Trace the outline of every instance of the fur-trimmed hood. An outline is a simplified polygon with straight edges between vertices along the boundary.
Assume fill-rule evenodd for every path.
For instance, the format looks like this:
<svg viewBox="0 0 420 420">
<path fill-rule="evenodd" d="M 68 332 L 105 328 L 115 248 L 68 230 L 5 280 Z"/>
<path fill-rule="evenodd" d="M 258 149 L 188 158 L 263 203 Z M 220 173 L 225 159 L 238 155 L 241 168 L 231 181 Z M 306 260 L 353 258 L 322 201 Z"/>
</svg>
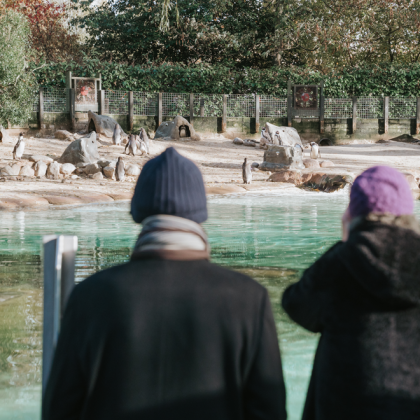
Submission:
<svg viewBox="0 0 420 420">
<path fill-rule="evenodd" d="M 400 309 L 420 305 L 420 226 L 414 215 L 396 216 L 388 214 L 370 214 L 367 216 L 354 219 L 351 224 L 349 238 L 339 253 L 339 257 L 349 271 L 371 295 L 383 303 L 388 304 L 390 309 Z"/>
</svg>

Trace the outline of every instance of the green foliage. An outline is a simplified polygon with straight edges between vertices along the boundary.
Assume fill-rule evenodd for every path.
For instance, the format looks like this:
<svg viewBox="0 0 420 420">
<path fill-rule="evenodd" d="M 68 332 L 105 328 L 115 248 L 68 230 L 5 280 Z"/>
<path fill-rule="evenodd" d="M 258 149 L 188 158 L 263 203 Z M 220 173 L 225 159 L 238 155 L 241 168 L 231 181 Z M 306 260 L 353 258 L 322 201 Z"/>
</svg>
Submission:
<svg viewBox="0 0 420 420">
<path fill-rule="evenodd" d="M 28 121 L 32 109 L 35 93 L 38 89 L 37 84 L 32 72 L 28 71 L 28 66 L 27 62 L 29 54 L 28 42 L 30 30 L 28 22 L 24 16 L 14 11 L 7 11 L 0 16 L 0 124 L 6 127 L 8 122 L 15 125 Z"/>
<path fill-rule="evenodd" d="M 219 65 L 206 65 L 202 64 L 188 67 L 180 65 L 142 66 L 131 66 L 115 63 L 103 62 L 85 57 L 82 64 L 73 63 L 69 64 L 62 63 L 52 64 L 36 71 L 39 84 L 43 86 L 65 86 L 65 75 L 67 70 L 71 70 L 76 77 L 92 77 L 101 73 L 103 81 L 103 89 L 131 91 L 218 94 L 227 93 L 255 93 L 285 96 L 288 78 L 297 84 L 305 84 L 318 83 L 324 79 L 326 96 L 335 97 L 364 96 L 420 96 L 420 64 L 404 65 L 377 65 L 366 67 L 353 67 L 322 74 L 321 72 L 299 67 L 283 69 L 275 67 L 267 69 L 254 69 L 250 68 L 234 69 Z"/>
</svg>

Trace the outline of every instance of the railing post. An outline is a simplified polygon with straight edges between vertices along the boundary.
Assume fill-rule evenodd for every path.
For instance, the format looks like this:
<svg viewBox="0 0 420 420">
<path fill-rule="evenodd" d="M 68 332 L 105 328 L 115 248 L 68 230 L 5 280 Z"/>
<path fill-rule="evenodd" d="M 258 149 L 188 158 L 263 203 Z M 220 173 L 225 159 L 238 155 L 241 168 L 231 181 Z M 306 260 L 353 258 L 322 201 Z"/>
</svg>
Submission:
<svg viewBox="0 0 420 420">
<path fill-rule="evenodd" d="M 158 128 L 162 123 L 163 122 L 162 115 L 162 93 L 158 93 Z"/>
<path fill-rule="evenodd" d="M 44 395 L 50 372 L 55 349 L 59 334 L 61 321 L 67 301 L 74 286 L 74 276 L 75 256 L 78 245 L 78 241 L 76 236 L 44 236 L 43 240 L 44 244 L 44 309 L 43 332 L 42 379 L 42 394 Z"/>
<path fill-rule="evenodd" d="M 38 123 L 39 129 L 45 128 L 43 127 L 44 115 L 44 89 L 41 87 L 40 86 L 39 93 L 39 104 Z"/>
<path fill-rule="evenodd" d="M 325 110 L 324 90 L 324 81 L 321 81 L 320 90 L 320 134 L 324 134 L 325 132 L 324 118 Z"/>
<path fill-rule="evenodd" d="M 193 124 L 194 108 L 194 94 L 192 93 L 190 93 L 189 98 L 189 108 L 190 120 L 190 124 L 194 125 Z"/>
<path fill-rule="evenodd" d="M 99 114 L 101 115 L 105 115 L 105 92 L 104 90 L 100 90 L 99 93 Z"/>
<path fill-rule="evenodd" d="M 383 111 L 384 121 L 384 132 L 385 134 L 388 133 L 389 129 L 389 97 L 384 97 L 384 107 Z"/>
<path fill-rule="evenodd" d="M 416 100 L 416 125 L 415 134 L 420 134 L 420 97 L 417 97 Z"/>
<path fill-rule="evenodd" d="M 287 113 L 288 127 L 292 127 L 292 116 L 293 118 L 292 111 L 292 91 L 291 93 L 292 88 L 292 84 L 291 80 L 288 80 L 287 87 Z"/>
<path fill-rule="evenodd" d="M 255 132 L 258 133 L 259 133 L 260 129 L 260 95 L 256 95 L 255 98 Z"/>
<path fill-rule="evenodd" d="M 134 100 L 133 93 L 131 90 L 129 93 L 128 109 L 129 107 L 128 122 L 128 131 L 131 132 L 133 131 L 134 123 Z"/>
<path fill-rule="evenodd" d="M 200 99 L 200 117 L 204 117 L 204 105 L 205 101 L 204 99 Z"/>
<path fill-rule="evenodd" d="M 353 135 L 356 131 L 357 123 L 357 97 L 353 97 L 352 100 L 352 131 Z"/>
<path fill-rule="evenodd" d="M 73 89 L 69 89 L 70 105 L 70 117 L 72 129 L 74 131 L 76 131 L 75 109 L 75 89 L 71 88 Z"/>
<path fill-rule="evenodd" d="M 223 104 L 222 123 L 222 131 L 223 133 L 227 131 L 227 99 L 228 95 L 224 94 L 223 97 Z"/>
</svg>

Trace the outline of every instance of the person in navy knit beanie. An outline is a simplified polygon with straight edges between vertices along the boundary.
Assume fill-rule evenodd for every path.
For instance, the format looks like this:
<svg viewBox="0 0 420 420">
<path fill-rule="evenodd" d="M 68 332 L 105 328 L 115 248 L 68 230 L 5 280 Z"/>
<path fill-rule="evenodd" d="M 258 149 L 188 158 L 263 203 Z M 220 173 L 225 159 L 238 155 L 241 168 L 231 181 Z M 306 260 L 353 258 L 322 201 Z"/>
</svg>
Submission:
<svg viewBox="0 0 420 420">
<path fill-rule="evenodd" d="M 206 233 L 201 225 L 207 218 L 207 205 L 204 184 L 199 168 L 172 148 L 168 148 L 164 153 L 148 162 L 140 174 L 131 205 L 131 213 L 135 222 L 143 225 L 128 262 L 97 273 L 75 287 L 66 306 L 52 368 L 43 401 L 42 420 L 234 420 L 286 420 L 285 389 L 276 329 L 267 290 L 248 276 L 218 266 L 210 262 L 210 248 Z"/>
</svg>

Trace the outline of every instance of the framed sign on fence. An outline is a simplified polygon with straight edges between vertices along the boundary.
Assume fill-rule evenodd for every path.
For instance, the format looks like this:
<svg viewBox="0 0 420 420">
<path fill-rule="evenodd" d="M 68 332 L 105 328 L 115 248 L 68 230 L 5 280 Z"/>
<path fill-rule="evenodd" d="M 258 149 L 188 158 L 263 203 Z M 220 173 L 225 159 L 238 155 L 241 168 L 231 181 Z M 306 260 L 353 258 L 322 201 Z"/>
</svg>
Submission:
<svg viewBox="0 0 420 420">
<path fill-rule="evenodd" d="M 318 86 L 314 85 L 293 85 L 293 108 L 300 110 L 315 110 L 319 108 L 318 101 Z"/>
</svg>

